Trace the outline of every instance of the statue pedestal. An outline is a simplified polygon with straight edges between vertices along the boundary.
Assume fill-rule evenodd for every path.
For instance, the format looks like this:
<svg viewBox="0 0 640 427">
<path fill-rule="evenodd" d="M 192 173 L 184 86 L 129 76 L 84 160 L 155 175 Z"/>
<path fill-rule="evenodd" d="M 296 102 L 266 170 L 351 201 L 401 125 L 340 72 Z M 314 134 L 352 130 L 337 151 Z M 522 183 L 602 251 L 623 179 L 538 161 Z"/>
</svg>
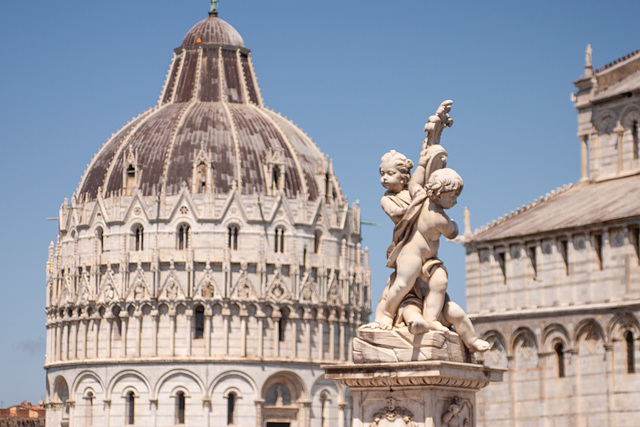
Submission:
<svg viewBox="0 0 640 427">
<path fill-rule="evenodd" d="M 326 378 L 336 380 L 350 388 L 353 395 L 353 427 L 442 427 L 471 427 L 476 425 L 475 416 L 476 392 L 491 382 L 501 382 L 503 371 L 476 364 L 434 360 L 427 361 L 330 365 L 323 366 Z"/>
</svg>

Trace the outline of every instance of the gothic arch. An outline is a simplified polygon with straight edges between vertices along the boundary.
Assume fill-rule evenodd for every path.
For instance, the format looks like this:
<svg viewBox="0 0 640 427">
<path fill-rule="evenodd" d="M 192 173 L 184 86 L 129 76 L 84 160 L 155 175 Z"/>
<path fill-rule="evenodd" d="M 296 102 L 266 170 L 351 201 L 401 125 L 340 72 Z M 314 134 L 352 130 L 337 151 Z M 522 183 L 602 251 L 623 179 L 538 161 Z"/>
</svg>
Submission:
<svg viewBox="0 0 640 427">
<path fill-rule="evenodd" d="M 560 324 L 555 323 L 547 326 L 544 330 L 542 336 L 542 348 L 545 352 L 549 353 L 554 351 L 554 345 L 558 342 L 562 342 L 566 350 L 572 347 L 572 342 L 569 334 L 564 326 Z"/>
<path fill-rule="evenodd" d="M 600 112 L 592 122 L 599 135 L 612 133 L 612 132 L 616 125 L 617 121 L 617 115 L 611 110 L 605 110 Z"/>
<path fill-rule="evenodd" d="M 79 373 L 74 380 L 72 387 L 73 393 L 75 397 L 78 391 L 80 386 L 85 379 L 91 379 L 98 383 L 101 388 L 100 393 L 104 393 L 105 389 L 104 384 L 101 378 L 92 371 L 86 370 Z"/>
<path fill-rule="evenodd" d="M 528 342 L 532 343 L 536 351 L 540 348 L 537 340 L 535 335 L 532 330 L 526 327 L 520 327 L 513 333 L 511 339 L 509 347 L 510 356 L 513 356 L 515 354 L 516 344 L 522 339 L 524 344 Z"/>
<path fill-rule="evenodd" d="M 152 390 L 149 380 L 141 373 L 137 371 L 128 369 L 117 373 L 109 382 L 107 386 L 106 399 L 107 400 L 111 399 L 112 394 L 115 387 L 119 382 L 127 377 L 131 377 L 137 379 L 145 385 L 148 392 Z M 136 391 L 137 396 L 138 391 Z"/>
<path fill-rule="evenodd" d="M 631 127 L 633 121 L 640 121 L 640 109 L 635 105 L 629 105 L 624 108 L 620 114 L 620 121 L 626 130 Z"/>
<path fill-rule="evenodd" d="M 601 325 L 595 319 L 590 318 L 581 320 L 576 326 L 575 329 L 574 342 L 578 343 L 582 335 L 588 334 L 589 335 L 594 334 L 605 343 L 607 342 L 605 333 Z"/>
<path fill-rule="evenodd" d="M 308 400 L 308 393 L 304 381 L 295 373 L 288 371 L 279 371 L 268 378 L 263 385 L 261 395 L 263 399 L 267 399 L 267 393 L 272 385 L 280 383 L 287 387 L 291 393 L 291 398 L 293 402 L 301 400 Z"/>
<path fill-rule="evenodd" d="M 153 391 L 152 398 L 153 399 L 157 398 L 161 389 L 172 377 L 179 376 L 185 376 L 191 379 L 196 382 L 199 387 L 200 394 L 204 394 L 206 389 L 204 384 L 198 376 L 194 373 L 188 370 L 179 368 L 168 371 L 159 378 Z M 183 385 L 182 389 L 189 391 L 188 387 L 184 386 Z M 186 396 L 190 393 L 185 392 Z M 192 392 L 194 390 L 189 390 Z"/>
<path fill-rule="evenodd" d="M 220 374 L 215 378 L 213 380 L 208 388 L 208 392 L 209 396 L 213 396 L 215 391 L 217 387 L 226 381 L 231 379 L 236 378 L 248 385 L 254 395 L 253 398 L 258 398 L 257 393 L 258 387 L 254 380 L 249 376 L 243 372 L 234 370 L 230 371 L 226 371 Z"/>
<path fill-rule="evenodd" d="M 607 342 L 612 342 L 616 335 L 621 336 L 621 332 L 627 330 L 631 330 L 636 336 L 640 336 L 640 323 L 636 317 L 630 312 L 625 310 L 617 313 L 614 315 L 607 326 Z"/>
</svg>

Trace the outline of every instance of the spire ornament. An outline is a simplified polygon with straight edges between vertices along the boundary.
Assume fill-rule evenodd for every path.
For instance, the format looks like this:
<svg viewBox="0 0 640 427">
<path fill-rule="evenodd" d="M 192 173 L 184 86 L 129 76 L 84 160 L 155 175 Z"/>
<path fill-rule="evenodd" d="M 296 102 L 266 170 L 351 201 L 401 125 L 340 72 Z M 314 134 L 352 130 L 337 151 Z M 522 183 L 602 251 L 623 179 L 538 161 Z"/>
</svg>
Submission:
<svg viewBox="0 0 640 427">
<path fill-rule="evenodd" d="M 218 8 L 219 0 L 211 0 L 211 4 L 210 11 L 209 13 L 214 15 L 217 16 L 218 12 Z"/>
</svg>

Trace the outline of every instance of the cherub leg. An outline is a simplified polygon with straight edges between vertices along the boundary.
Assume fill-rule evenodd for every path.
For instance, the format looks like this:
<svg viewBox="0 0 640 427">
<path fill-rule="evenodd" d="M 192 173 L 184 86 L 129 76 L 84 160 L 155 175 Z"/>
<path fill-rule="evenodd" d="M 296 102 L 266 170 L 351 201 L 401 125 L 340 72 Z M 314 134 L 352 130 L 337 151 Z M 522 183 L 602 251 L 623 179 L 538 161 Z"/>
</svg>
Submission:
<svg viewBox="0 0 640 427">
<path fill-rule="evenodd" d="M 429 324 L 425 321 L 420 307 L 415 305 L 408 305 L 403 308 L 402 313 L 404 320 L 407 325 L 409 332 L 415 335 L 426 333 L 430 328 Z"/>
<path fill-rule="evenodd" d="M 396 277 L 393 283 L 388 289 L 387 297 L 383 314 L 380 323 L 381 327 L 385 329 L 390 329 L 393 324 L 393 320 L 403 299 L 412 288 L 421 270 L 422 262 L 420 254 L 410 254 L 404 252 L 409 249 L 408 245 L 403 252 L 398 256 L 397 263 Z"/>
<path fill-rule="evenodd" d="M 383 292 L 377 305 L 374 320 L 375 321 L 362 325 L 361 328 L 365 329 L 369 328 L 373 328 L 373 329 L 381 327 L 381 322 L 383 318 L 384 314 L 385 306 L 389 289 L 395 278 L 395 271 L 389 278 L 386 286 Z"/>
<path fill-rule="evenodd" d="M 444 268 L 439 267 L 434 270 L 429 279 L 428 284 L 428 292 L 424 302 L 424 317 L 433 330 L 447 331 L 448 329 L 437 320 L 443 308 L 448 281 L 447 273 Z"/>
<path fill-rule="evenodd" d="M 489 350 L 490 344 L 486 341 L 482 340 L 477 337 L 475 330 L 468 316 L 460 306 L 454 302 L 448 300 L 448 297 L 443 309 L 443 316 L 446 321 L 452 324 L 462 340 L 471 352 L 483 352 Z"/>
</svg>

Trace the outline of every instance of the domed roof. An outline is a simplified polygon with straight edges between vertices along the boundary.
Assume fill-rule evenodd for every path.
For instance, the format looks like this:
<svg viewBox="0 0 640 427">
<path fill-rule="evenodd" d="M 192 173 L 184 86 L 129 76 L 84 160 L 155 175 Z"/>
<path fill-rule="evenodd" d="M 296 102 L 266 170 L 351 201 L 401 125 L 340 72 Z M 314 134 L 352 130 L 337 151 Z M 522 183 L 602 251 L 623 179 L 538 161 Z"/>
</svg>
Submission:
<svg viewBox="0 0 640 427">
<path fill-rule="evenodd" d="M 327 159 L 306 134 L 288 120 L 264 107 L 250 58 L 250 51 L 245 49 L 242 38 L 233 27 L 212 13 L 208 18 L 195 25 L 185 36 L 182 46 L 177 49 L 158 105 L 134 119 L 115 134 L 94 157 L 80 183 L 77 196 L 86 200 L 95 199 L 99 193 L 104 197 L 125 194 L 130 174 L 135 177 L 135 185 L 143 195 L 163 194 L 167 195 L 178 194 L 184 183 L 194 189 L 196 181 L 207 175 L 207 187 L 219 194 L 227 193 L 236 186 L 242 194 L 267 193 L 273 188 L 276 170 L 282 192 L 288 197 L 301 196 L 314 201 L 328 190 L 336 193 L 329 196 L 342 200 L 340 188 Z M 210 170 L 204 175 L 198 171 L 201 163 Z"/>
<path fill-rule="evenodd" d="M 217 17 L 217 13 L 210 13 L 208 18 L 194 25 L 184 38 L 182 43 L 182 47 L 193 46 L 200 43 L 205 44 L 217 44 L 244 47 L 244 43 L 242 38 L 238 32 L 229 24 L 225 21 Z"/>
</svg>

